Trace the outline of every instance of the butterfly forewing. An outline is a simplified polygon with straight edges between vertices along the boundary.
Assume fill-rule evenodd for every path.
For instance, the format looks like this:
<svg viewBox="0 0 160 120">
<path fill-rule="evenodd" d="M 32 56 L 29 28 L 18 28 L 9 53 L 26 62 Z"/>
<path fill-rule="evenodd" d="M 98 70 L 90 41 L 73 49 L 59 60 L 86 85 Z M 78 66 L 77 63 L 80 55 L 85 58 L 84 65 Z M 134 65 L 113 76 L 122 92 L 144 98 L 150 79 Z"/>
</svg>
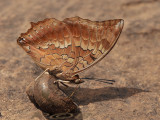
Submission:
<svg viewBox="0 0 160 120">
<path fill-rule="evenodd" d="M 72 17 L 74 18 L 69 18 L 62 20 L 64 21 L 59 21 L 55 19 L 46 19 L 37 23 L 31 23 L 31 28 L 25 33 L 21 34 L 17 41 L 20 46 L 29 54 L 38 65 L 44 69 L 48 68 L 53 71 L 57 68 L 63 73 L 70 73 L 70 75 L 76 74 L 90 67 L 102 59 L 112 48 L 115 44 L 122 30 L 123 26 L 123 20 L 120 19 L 104 21 L 100 22 L 96 21 L 92 21 L 78 17 Z"/>
<path fill-rule="evenodd" d="M 20 46 L 33 58 L 36 63 L 44 69 L 49 68 L 50 70 L 54 70 L 55 67 L 58 67 L 67 59 L 62 56 L 68 54 L 65 54 L 71 51 L 71 36 L 70 32 L 63 22 L 61 22 L 55 19 L 46 19 L 46 20 L 38 22 L 39 23 L 31 23 L 32 27 L 24 34 L 21 34 L 21 35 L 17 41 Z"/>
</svg>

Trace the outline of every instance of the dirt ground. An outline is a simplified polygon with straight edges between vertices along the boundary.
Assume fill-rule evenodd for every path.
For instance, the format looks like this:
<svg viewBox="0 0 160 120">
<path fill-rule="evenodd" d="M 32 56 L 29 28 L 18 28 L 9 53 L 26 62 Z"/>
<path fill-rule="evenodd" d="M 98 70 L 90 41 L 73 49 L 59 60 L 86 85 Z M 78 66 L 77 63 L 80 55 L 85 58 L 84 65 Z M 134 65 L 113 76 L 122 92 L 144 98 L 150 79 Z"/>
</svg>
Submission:
<svg viewBox="0 0 160 120">
<path fill-rule="evenodd" d="M 30 26 L 30 22 L 36 22 L 48 18 L 55 18 L 62 20 L 67 17 L 81 16 L 80 17 L 92 20 L 103 20 L 121 18 L 125 20 L 124 28 L 119 40 L 111 52 L 99 63 L 90 69 L 82 73 L 80 76 L 84 77 L 111 80 L 115 80 L 114 84 L 107 84 L 94 79 L 92 80 L 86 80 L 85 83 L 81 84 L 80 88 L 76 93 L 74 97 L 75 102 L 79 105 L 80 109 L 79 120 L 90 120 L 160 120 L 160 43 L 160 0 L 120 0 L 116 1 L 110 0 L 0 0 L 0 119 L 3 120 L 46 120 L 45 119 L 40 110 L 36 109 L 34 105 L 30 101 L 27 96 L 25 90 L 26 86 L 38 76 L 42 71 L 21 48 L 17 45 L 16 41 L 20 34 L 27 31 Z"/>
</svg>

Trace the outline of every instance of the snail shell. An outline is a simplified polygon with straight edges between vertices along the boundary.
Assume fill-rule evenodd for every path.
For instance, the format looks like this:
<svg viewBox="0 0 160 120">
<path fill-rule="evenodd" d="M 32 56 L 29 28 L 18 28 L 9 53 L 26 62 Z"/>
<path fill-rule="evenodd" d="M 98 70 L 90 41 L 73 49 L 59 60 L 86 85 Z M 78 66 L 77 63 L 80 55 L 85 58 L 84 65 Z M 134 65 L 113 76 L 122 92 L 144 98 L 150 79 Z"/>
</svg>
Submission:
<svg viewBox="0 0 160 120">
<path fill-rule="evenodd" d="M 55 77 L 48 74 L 45 74 L 41 76 L 37 81 L 31 82 L 29 86 L 27 87 L 27 91 L 26 91 L 28 96 L 31 101 L 32 102 L 33 102 L 36 107 L 40 109 L 44 112 L 51 114 L 63 113 L 76 112 L 78 109 L 77 105 L 61 90 L 58 87 L 56 82 L 55 84 L 56 79 Z"/>
</svg>

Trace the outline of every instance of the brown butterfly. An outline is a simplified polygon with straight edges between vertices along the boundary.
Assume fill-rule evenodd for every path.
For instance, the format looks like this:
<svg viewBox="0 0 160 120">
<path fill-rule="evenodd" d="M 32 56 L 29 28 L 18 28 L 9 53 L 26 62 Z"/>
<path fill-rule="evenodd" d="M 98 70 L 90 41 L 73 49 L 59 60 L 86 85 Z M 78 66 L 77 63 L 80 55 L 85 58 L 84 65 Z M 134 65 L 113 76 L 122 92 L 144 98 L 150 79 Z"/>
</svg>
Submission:
<svg viewBox="0 0 160 120">
<path fill-rule="evenodd" d="M 40 67 L 49 72 L 49 74 L 54 76 L 58 79 L 64 81 L 68 81 L 74 83 L 80 83 L 83 81 L 79 77 L 78 73 L 79 73 L 89 68 L 104 58 L 111 50 L 117 41 L 123 28 L 124 20 L 120 19 L 109 20 L 103 21 L 91 21 L 87 19 L 83 19 L 79 17 L 73 17 L 71 18 L 67 18 L 62 21 L 57 20 L 53 18 L 51 19 L 46 19 L 42 21 L 35 23 L 31 22 L 31 27 L 26 33 L 22 33 L 20 37 L 18 38 L 17 42 L 32 58 Z"/>
</svg>

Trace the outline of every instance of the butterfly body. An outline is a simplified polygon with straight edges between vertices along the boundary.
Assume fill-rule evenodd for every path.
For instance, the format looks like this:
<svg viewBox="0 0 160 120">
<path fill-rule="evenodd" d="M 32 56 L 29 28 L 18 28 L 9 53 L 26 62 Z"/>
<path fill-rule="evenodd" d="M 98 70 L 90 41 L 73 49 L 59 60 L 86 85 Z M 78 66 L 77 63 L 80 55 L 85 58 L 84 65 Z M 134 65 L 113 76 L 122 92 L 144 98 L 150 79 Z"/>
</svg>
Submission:
<svg viewBox="0 0 160 120">
<path fill-rule="evenodd" d="M 54 71 L 52 72 L 53 71 L 49 71 L 49 74 L 52 75 L 59 80 L 68 81 L 70 81 L 70 83 L 80 84 L 80 83 L 84 82 L 84 81 L 80 79 L 78 74 L 71 76 L 71 75 L 66 73 L 64 74 L 63 72 L 55 74 L 54 75 Z"/>
<path fill-rule="evenodd" d="M 67 18 L 62 21 L 57 20 L 53 18 L 40 21 L 36 23 L 31 23 L 31 27 L 26 33 L 22 33 L 20 37 L 17 39 L 17 43 L 28 53 L 35 62 L 37 64 L 43 69 L 48 69 L 49 74 L 53 75 L 58 79 L 65 81 L 69 81 L 72 83 L 79 83 L 83 82 L 79 77 L 78 73 L 79 73 L 89 68 L 104 58 L 110 51 L 113 47 L 117 41 L 120 34 L 123 28 L 124 21 L 121 19 L 110 20 L 104 21 L 98 22 L 100 21 L 92 21 L 78 17 L 73 17 L 71 18 Z"/>
</svg>

